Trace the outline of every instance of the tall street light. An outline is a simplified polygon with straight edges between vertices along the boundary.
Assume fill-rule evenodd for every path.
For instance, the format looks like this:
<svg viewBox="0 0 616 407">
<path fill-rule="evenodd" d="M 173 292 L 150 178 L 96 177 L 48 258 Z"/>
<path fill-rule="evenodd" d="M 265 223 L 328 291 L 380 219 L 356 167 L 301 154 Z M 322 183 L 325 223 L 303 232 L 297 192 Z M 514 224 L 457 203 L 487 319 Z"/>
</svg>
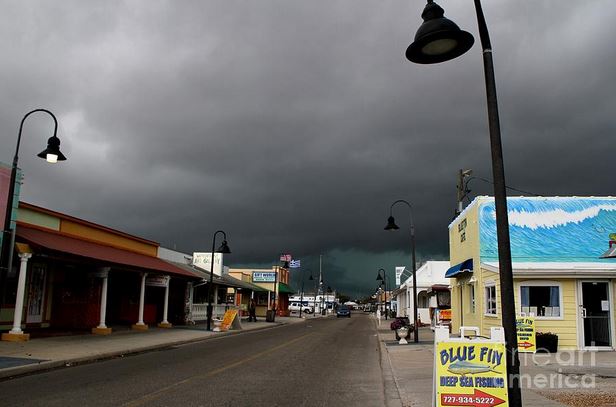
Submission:
<svg viewBox="0 0 616 407">
<path fill-rule="evenodd" d="M 378 302 L 377 307 L 377 312 L 380 304 L 380 311 L 382 315 L 383 313 L 383 303 L 381 299 L 382 288 L 382 284 L 379 284 L 376 291 L 377 295 L 377 300 Z"/>
<path fill-rule="evenodd" d="M 378 269 L 378 274 L 376 280 L 379 281 L 383 281 L 385 296 L 385 317 L 386 321 L 388 319 L 387 300 L 387 280 L 388 276 L 386 275 L 386 271 L 382 268 Z M 381 276 L 381 272 L 382 270 L 383 274 Z M 391 291 L 391 287 L 390 285 L 390 289 Z"/>
<path fill-rule="evenodd" d="M 314 279 L 311 273 L 309 280 L 312 281 L 314 280 L 314 290 L 313 309 L 313 317 L 316 317 L 316 299 L 318 291 L 317 286 L 317 281 L 315 277 Z"/>
<path fill-rule="evenodd" d="M 214 261 L 215 257 L 215 253 L 221 253 L 225 254 L 232 253 L 227 243 L 227 237 L 225 231 L 219 230 L 214 233 L 212 243 L 210 275 L 209 277 L 208 292 L 207 319 L 207 331 L 211 330 L 211 324 L 213 311 L 212 300 L 213 273 Z M 223 240 L 219 248 L 215 251 L 215 247 L 216 237 L 219 233 L 223 233 Z"/>
<path fill-rule="evenodd" d="M 321 315 L 325 315 L 325 290 L 324 281 L 321 279 L 319 283 L 319 290 L 321 294 L 322 298 L 321 299 L 321 311 L 320 309 Z"/>
<path fill-rule="evenodd" d="M 328 284 L 327 289 L 327 300 L 329 300 L 329 296 L 330 298 L 332 291 L 332 289 Z M 332 310 L 333 308 L 333 300 L 332 302 Z M 328 308 L 327 306 L 327 302 L 326 305 L 327 309 Z"/>
<path fill-rule="evenodd" d="M 65 161 L 66 158 L 59 149 L 60 145 L 60 141 L 57 135 L 58 122 L 53 113 L 45 109 L 36 109 L 27 113 L 22 119 L 20 124 L 16 147 L 12 165 L 8 189 L 6 209 L 3 230 L 2 248 L 0 254 L 1 261 L 0 278 L 0 287 L 4 293 L 4 279 L 8 270 L 11 265 L 12 257 L 11 218 L 17 169 L 18 167 L 18 157 L 24 122 L 31 114 L 39 112 L 46 113 L 51 116 L 54 122 L 54 129 L 53 136 L 49 138 L 47 148 L 38 154 L 37 156 L 46 160 L 50 163 L 55 163 L 58 161 Z"/>
<path fill-rule="evenodd" d="M 517 352 L 517 341 L 515 319 L 515 309 L 510 242 L 505 177 L 496 88 L 491 44 L 480 0 L 474 0 L 482 49 L 486 91 L 494 189 L 499 265 L 499 274 L 501 294 L 502 322 L 505 331 L 506 349 L 510 356 L 507 360 L 507 369 L 509 377 L 509 401 L 511 406 L 517 407 L 522 405 L 519 383 L 519 358 Z M 431 0 L 428 0 L 422 15 L 424 21 L 417 32 L 414 41 L 407 49 L 406 56 L 410 61 L 422 64 L 429 64 L 447 61 L 462 55 L 472 47 L 474 39 L 470 33 L 463 31 L 452 21 L 444 17 L 444 10 Z"/>
<path fill-rule="evenodd" d="M 418 334 L 419 328 L 418 320 L 417 303 L 416 265 L 415 250 L 415 231 L 413 219 L 413 212 L 411 204 L 405 200 L 396 200 L 390 207 L 390 215 L 384 230 L 398 230 L 399 228 L 396 224 L 393 215 L 393 209 L 396 204 L 404 204 L 409 208 L 410 218 L 410 227 L 411 249 L 412 279 L 413 277 L 413 310 L 414 332 L 414 342 L 418 344 L 419 340 Z"/>
<path fill-rule="evenodd" d="M 303 303 L 304 289 L 304 270 L 302 267 L 300 274 L 301 284 L 300 303 L 299 318 L 302 318 Z M 310 279 L 312 279 L 312 275 L 310 275 Z"/>
</svg>

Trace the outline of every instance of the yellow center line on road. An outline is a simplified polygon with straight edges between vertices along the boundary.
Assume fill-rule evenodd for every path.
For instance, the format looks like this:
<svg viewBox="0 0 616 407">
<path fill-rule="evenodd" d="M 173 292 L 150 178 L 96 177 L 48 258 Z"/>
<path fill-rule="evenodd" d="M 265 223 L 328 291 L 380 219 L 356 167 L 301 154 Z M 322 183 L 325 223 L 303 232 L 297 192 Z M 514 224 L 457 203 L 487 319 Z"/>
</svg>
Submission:
<svg viewBox="0 0 616 407">
<path fill-rule="evenodd" d="M 171 390 L 196 379 L 204 379 L 223 372 L 226 370 L 237 367 L 241 365 L 271 353 L 297 342 L 313 334 L 309 333 L 289 341 L 258 353 L 251 356 L 221 367 L 204 374 L 190 377 L 171 384 L 160 389 L 153 393 L 141 397 L 129 402 L 122 404 L 123 407 L 134 407 L 141 406 L 158 398 Z"/>
</svg>

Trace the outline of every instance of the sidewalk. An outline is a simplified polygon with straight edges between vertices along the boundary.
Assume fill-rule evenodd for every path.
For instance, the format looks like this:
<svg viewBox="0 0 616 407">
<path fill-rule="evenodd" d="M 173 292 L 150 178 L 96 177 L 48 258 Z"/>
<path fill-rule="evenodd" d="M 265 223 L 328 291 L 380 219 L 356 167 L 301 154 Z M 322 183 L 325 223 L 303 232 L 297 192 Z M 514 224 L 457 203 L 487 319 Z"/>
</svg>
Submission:
<svg viewBox="0 0 616 407">
<path fill-rule="evenodd" d="M 257 322 L 242 322 L 242 330 L 222 332 L 213 332 L 205 330 L 205 324 L 201 323 L 195 326 L 178 326 L 171 329 L 166 329 L 151 327 L 146 331 L 118 330 L 107 336 L 87 335 L 78 335 L 33 339 L 26 342 L 8 342 L 0 341 L 0 380 L 33 372 L 105 359 L 193 342 L 206 340 L 216 337 L 238 334 L 247 331 L 267 329 L 286 324 L 303 322 L 305 319 L 289 317 L 276 317 L 276 323 L 266 322 L 262 319 Z"/>
<path fill-rule="evenodd" d="M 390 320 L 383 320 L 380 325 L 375 321 L 381 351 L 391 367 L 394 382 L 399 393 L 400 405 L 404 407 L 430 407 L 432 403 L 433 381 L 434 346 L 434 335 L 430 328 L 421 328 L 419 332 L 419 343 L 415 344 L 411 339 L 407 345 L 399 345 L 395 338 L 395 333 L 389 329 Z M 559 407 L 565 405 L 542 396 L 531 389 L 522 389 L 523 406 L 528 407 Z M 389 405 L 399 405 L 395 401 Z"/>
</svg>

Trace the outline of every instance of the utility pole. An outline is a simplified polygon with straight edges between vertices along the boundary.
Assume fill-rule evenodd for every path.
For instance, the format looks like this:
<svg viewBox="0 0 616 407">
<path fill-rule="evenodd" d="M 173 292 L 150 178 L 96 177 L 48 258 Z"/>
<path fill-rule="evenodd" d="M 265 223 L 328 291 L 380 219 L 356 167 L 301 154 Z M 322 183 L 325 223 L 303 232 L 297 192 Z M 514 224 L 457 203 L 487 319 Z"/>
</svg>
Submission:
<svg viewBox="0 0 616 407">
<path fill-rule="evenodd" d="M 458 174 L 457 193 L 457 203 L 458 205 L 456 211 L 456 216 L 462 212 L 463 208 L 463 200 L 466 196 L 467 192 L 465 184 L 465 178 L 469 177 L 472 173 L 472 169 L 465 169 L 467 170 L 460 169 Z"/>
</svg>

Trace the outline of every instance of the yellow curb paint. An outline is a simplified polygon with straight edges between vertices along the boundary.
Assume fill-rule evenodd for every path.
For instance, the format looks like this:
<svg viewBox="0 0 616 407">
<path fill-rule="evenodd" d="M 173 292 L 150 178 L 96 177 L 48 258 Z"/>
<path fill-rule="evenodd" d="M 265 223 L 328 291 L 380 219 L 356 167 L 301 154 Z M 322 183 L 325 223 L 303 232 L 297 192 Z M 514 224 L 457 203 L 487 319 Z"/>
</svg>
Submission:
<svg viewBox="0 0 616 407">
<path fill-rule="evenodd" d="M 92 328 L 92 334 L 99 335 L 108 335 L 112 333 L 112 328 L 101 328 L 95 327 L 97 328 Z"/>
<path fill-rule="evenodd" d="M 4 333 L 0 336 L 2 341 L 17 342 L 24 342 L 29 340 L 30 336 L 30 334 L 22 333 L 23 334 L 8 333 Z"/>
</svg>

